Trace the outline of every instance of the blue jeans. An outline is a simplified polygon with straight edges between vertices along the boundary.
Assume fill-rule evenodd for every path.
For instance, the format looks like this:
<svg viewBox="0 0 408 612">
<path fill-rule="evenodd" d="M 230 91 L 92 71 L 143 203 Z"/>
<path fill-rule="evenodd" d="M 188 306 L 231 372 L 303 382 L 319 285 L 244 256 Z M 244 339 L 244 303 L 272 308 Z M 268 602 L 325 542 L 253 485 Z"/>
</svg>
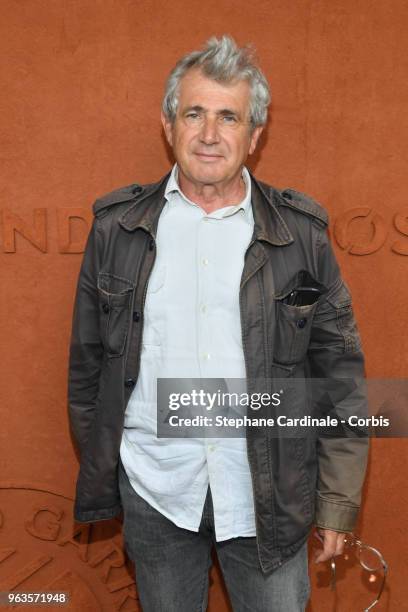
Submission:
<svg viewBox="0 0 408 612">
<path fill-rule="evenodd" d="M 240 537 L 220 542 L 215 542 L 214 520 L 211 493 L 209 487 L 198 533 L 178 527 L 148 504 L 132 487 L 121 462 L 119 462 L 119 487 L 124 513 L 123 537 L 128 556 L 134 561 L 138 594 L 144 612 L 205 612 L 208 600 L 209 570 L 211 566 L 211 551 L 214 544 L 234 612 L 304 612 L 310 592 L 310 585 L 308 573 L 307 543 L 291 558 L 278 569 L 266 574 L 262 572 L 259 562 L 255 537 Z"/>
</svg>

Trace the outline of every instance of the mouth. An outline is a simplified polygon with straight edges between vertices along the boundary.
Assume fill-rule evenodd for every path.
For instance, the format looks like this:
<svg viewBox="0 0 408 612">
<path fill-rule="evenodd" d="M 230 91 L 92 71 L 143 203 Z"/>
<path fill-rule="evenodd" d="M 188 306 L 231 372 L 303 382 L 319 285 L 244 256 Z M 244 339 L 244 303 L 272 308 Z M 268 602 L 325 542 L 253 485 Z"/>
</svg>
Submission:
<svg viewBox="0 0 408 612">
<path fill-rule="evenodd" d="M 212 153 L 208 153 L 196 152 L 195 155 L 198 159 L 202 161 L 207 162 L 219 161 L 223 156 L 219 154 Z"/>
</svg>

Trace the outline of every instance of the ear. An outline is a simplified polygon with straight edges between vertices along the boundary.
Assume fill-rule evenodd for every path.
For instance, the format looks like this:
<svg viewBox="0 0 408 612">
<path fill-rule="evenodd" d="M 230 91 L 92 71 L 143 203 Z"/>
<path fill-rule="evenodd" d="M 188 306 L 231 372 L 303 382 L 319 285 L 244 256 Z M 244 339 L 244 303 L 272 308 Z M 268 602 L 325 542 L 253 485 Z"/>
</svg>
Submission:
<svg viewBox="0 0 408 612">
<path fill-rule="evenodd" d="M 254 152 L 258 142 L 260 136 L 264 128 L 264 126 L 257 126 L 253 131 L 251 134 L 250 140 L 249 155 L 250 155 Z"/>
<path fill-rule="evenodd" d="M 173 146 L 173 141 L 172 124 L 169 119 L 165 116 L 163 112 L 161 112 L 161 120 L 166 137 L 167 140 L 170 146 Z"/>
</svg>

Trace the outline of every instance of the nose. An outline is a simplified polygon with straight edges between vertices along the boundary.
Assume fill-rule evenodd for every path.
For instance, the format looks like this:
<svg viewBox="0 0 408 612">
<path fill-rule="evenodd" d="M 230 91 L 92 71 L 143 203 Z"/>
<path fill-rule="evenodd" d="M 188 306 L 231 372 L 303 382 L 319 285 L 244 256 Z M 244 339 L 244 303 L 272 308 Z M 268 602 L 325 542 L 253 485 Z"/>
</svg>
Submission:
<svg viewBox="0 0 408 612">
<path fill-rule="evenodd" d="M 219 140 L 217 121 L 217 117 L 211 117 L 205 116 L 200 136 L 201 141 L 206 144 L 209 145 L 217 143 Z"/>
</svg>

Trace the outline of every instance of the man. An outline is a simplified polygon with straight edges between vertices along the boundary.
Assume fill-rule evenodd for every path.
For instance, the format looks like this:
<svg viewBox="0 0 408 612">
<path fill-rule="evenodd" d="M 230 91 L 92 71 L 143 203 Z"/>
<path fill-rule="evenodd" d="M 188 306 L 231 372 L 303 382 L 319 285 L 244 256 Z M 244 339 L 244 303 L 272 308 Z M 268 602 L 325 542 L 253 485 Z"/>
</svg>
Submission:
<svg viewBox="0 0 408 612">
<path fill-rule="evenodd" d="M 256 180 L 245 167 L 246 158 L 254 152 L 265 124 L 270 97 L 268 84 L 247 49 L 239 49 L 231 38 L 210 39 L 203 50 L 183 56 L 170 74 L 163 103 L 162 124 L 176 161 L 171 173 L 152 185 L 132 184 L 98 199 L 79 277 L 73 319 L 69 371 L 69 410 L 72 429 L 82 454 L 75 506 L 75 520 L 86 522 L 108 519 L 124 511 L 124 537 L 127 550 L 135 565 L 138 591 L 144 612 L 206 610 L 211 547 L 215 547 L 234 611 L 289 612 L 304 610 L 310 590 L 307 568 L 307 539 L 314 523 L 324 544 L 315 561 L 324 561 L 342 553 L 344 533 L 352 530 L 356 521 L 367 458 L 367 440 L 319 436 L 317 440 L 273 438 L 267 428 L 248 430 L 246 438 L 186 439 L 156 437 L 156 378 L 244 378 L 255 392 L 252 381 L 291 377 L 364 378 L 364 361 L 352 310 L 350 293 L 342 278 L 327 236 L 328 213 L 310 198 L 293 190 L 280 191 Z"/>
</svg>

